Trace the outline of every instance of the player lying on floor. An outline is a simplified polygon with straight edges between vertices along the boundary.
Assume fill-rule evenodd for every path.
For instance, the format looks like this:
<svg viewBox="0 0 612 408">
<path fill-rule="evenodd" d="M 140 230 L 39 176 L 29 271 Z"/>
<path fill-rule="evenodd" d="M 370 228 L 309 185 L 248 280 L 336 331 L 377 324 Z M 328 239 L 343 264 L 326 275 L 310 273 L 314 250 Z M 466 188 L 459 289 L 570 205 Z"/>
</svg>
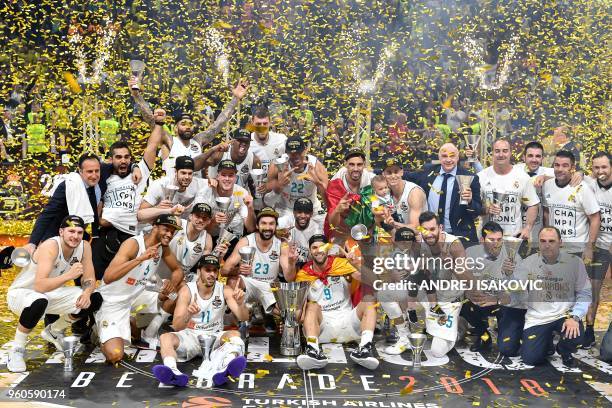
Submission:
<svg viewBox="0 0 612 408">
<path fill-rule="evenodd" d="M 328 360 L 319 347 L 319 343 L 359 341 L 359 347 L 350 354 L 350 358 L 355 362 L 369 369 L 376 369 L 380 362 L 373 356 L 373 334 L 376 322 L 376 307 L 373 301 L 362 301 L 354 308 L 351 302 L 350 284 L 349 279 L 360 279 L 359 272 L 350 264 L 348 259 L 328 255 L 324 246 L 329 242 L 323 234 L 315 234 L 309 239 L 310 260 L 298 273 L 295 280 L 311 282 L 304 314 L 303 329 L 307 340 L 306 353 L 297 357 L 297 364 L 302 370 L 318 369 L 327 365 Z"/>
<path fill-rule="evenodd" d="M 213 255 L 204 255 L 197 264 L 198 280 L 188 283 L 180 290 L 173 319 L 174 332 L 162 334 L 160 338 L 163 364 L 154 366 L 152 372 L 161 383 L 184 387 L 188 384 L 189 377 L 177 369 L 177 361 L 184 362 L 203 355 L 200 345 L 200 337 L 208 337 L 213 350 L 209 360 L 204 359 L 199 371 L 206 378 L 212 378 L 214 385 L 218 386 L 227 382 L 228 376 L 238 377 L 246 367 L 245 346 L 239 332 L 234 330 L 223 331 L 223 319 L 227 305 L 240 322 L 248 320 L 249 312 L 245 305 L 245 292 L 238 287 L 232 288 L 217 281 L 219 266 L 218 258 Z"/>
</svg>

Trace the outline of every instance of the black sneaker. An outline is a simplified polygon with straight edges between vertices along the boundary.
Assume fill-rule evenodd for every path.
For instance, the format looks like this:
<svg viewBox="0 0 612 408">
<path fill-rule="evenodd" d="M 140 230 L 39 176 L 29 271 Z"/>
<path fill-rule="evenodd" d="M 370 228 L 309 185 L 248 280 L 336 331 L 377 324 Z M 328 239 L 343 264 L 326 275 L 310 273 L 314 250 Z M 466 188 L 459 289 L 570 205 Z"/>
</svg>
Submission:
<svg viewBox="0 0 612 408">
<path fill-rule="evenodd" d="M 373 370 L 377 368 L 380 362 L 374 357 L 373 347 L 374 348 L 373 344 L 374 343 L 370 342 L 365 345 L 359 347 L 352 352 L 351 351 L 350 357 L 354 362 L 368 369 Z"/>
<path fill-rule="evenodd" d="M 551 356 L 555 354 L 556 349 L 553 341 L 551 341 L 548 348 L 547 352 L 547 356 Z"/>
<path fill-rule="evenodd" d="M 417 312 L 414 310 L 409 310 L 408 313 L 408 319 L 409 323 L 413 324 L 417 324 L 418 323 L 418 319 Z"/>
<path fill-rule="evenodd" d="M 595 339 L 593 326 L 587 326 L 584 333 L 584 336 L 582 344 L 582 349 L 588 350 L 592 348 L 596 343 Z"/>
<path fill-rule="evenodd" d="M 266 333 L 271 334 L 273 334 L 277 332 L 277 326 L 273 315 L 269 314 L 265 314 L 267 315 L 264 315 L 264 326 Z"/>
<path fill-rule="evenodd" d="M 571 354 L 567 354 L 569 355 L 561 355 L 562 361 L 564 366 L 568 368 L 574 368 L 576 367 L 575 360 Z"/>
<path fill-rule="evenodd" d="M 318 369 L 325 367 L 328 363 L 328 359 L 320 350 L 316 350 L 312 345 L 308 344 L 306 347 L 304 354 L 298 356 L 296 360 L 298 367 L 303 370 L 307 370 Z"/>
<path fill-rule="evenodd" d="M 492 340 L 490 334 L 486 331 L 482 336 L 478 336 L 475 340 L 475 342 L 470 346 L 469 350 L 472 352 L 478 352 L 491 349 L 492 344 Z M 484 339 L 482 338 L 486 338 L 486 340 Z"/>
</svg>

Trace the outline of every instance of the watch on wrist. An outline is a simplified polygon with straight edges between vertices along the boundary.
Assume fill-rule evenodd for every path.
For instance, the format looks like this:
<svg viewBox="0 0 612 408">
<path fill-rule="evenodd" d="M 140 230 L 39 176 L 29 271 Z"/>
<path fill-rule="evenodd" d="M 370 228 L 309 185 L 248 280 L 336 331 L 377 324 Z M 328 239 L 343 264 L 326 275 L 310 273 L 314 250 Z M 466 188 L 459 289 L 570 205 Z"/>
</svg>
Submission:
<svg viewBox="0 0 612 408">
<path fill-rule="evenodd" d="M 582 319 L 578 316 L 574 314 L 570 315 L 570 318 L 574 319 L 575 321 L 579 323 L 581 320 Z"/>
</svg>

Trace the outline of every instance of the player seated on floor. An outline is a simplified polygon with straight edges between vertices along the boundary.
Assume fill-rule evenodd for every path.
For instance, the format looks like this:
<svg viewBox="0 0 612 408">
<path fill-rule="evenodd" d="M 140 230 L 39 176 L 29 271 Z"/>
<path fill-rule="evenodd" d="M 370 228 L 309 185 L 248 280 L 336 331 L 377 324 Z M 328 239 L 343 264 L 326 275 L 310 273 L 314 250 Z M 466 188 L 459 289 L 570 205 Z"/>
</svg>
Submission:
<svg viewBox="0 0 612 408">
<path fill-rule="evenodd" d="M 245 292 L 238 287 L 232 288 L 217 281 L 219 266 L 218 258 L 213 255 L 206 255 L 197 263 L 198 279 L 188 283 L 180 290 L 173 319 L 174 332 L 161 334 L 161 354 L 164 364 L 154 366 L 152 370 L 156 378 L 163 383 L 182 387 L 187 385 L 189 377 L 177 369 L 177 361 L 185 362 L 202 355 L 199 336 L 213 336 L 214 342 L 209 361 L 203 361 L 200 371 L 204 370 L 212 379 L 214 385 L 218 386 L 227 382 L 228 376 L 238 377 L 246 367 L 245 346 L 239 332 L 234 330 L 223 331 L 223 319 L 227 305 L 240 321 L 248 321 L 249 313 L 245 305 Z"/>
<path fill-rule="evenodd" d="M 276 329 L 273 318 L 272 312 L 277 313 L 276 302 L 270 286 L 273 282 L 278 281 L 280 275 L 284 273 L 285 279 L 295 274 L 295 265 L 298 259 L 296 249 L 281 242 L 276 236 L 278 213 L 270 207 L 264 207 L 257 216 L 257 231 L 240 239 L 233 251 L 224 264 L 222 270 L 222 276 L 228 276 L 228 285 L 233 286 L 235 281 L 239 280 L 239 287 L 247 293 L 247 302 L 251 303 L 256 302 L 262 305 L 266 314 L 264 318 L 267 332 L 274 333 Z M 241 261 L 240 250 L 245 247 L 250 247 L 255 249 L 253 261 L 249 265 Z"/>
<path fill-rule="evenodd" d="M 323 234 L 314 234 L 309 241 L 310 260 L 298 273 L 294 281 L 303 281 L 310 282 L 308 301 L 304 309 L 303 328 L 307 341 L 305 353 L 297 357 L 297 364 L 302 370 L 318 369 L 327 365 L 328 360 L 319 347 L 319 343 L 360 341 L 359 347 L 350 354 L 350 358 L 355 362 L 369 369 L 376 369 L 380 363 L 374 356 L 373 335 L 376 323 L 376 307 L 373 301 L 362 301 L 355 307 L 351 304 L 350 279 L 360 280 L 360 274 L 347 258 L 329 256 L 326 251 L 328 240 Z"/>
<path fill-rule="evenodd" d="M 74 215 L 68 215 L 61 222 L 58 236 L 50 238 L 40 245 L 33 254 L 31 261 L 14 280 L 7 293 L 7 302 L 11 311 L 20 317 L 12 347 L 8 354 L 7 367 L 10 372 L 21 372 L 26 371 L 24 356 L 28 335 L 34 328 L 45 313 L 61 315 L 59 319 L 46 327 L 41 334 L 42 338 L 55 345 L 57 351 L 62 351 L 62 340 L 64 336 L 64 330 L 74 322 L 86 316 L 91 311 L 97 310 L 102 302 L 102 296 L 98 293 L 92 293 L 95 288 L 95 277 L 90 244 L 83 239 L 85 224 L 82 218 Z M 82 286 L 65 286 L 66 283 L 82 276 Z"/>
<path fill-rule="evenodd" d="M 103 283 L 98 290 L 104 299 L 102 306 L 95 316 L 102 352 L 110 363 L 117 363 L 124 355 L 124 343 L 131 343 L 130 314 L 133 310 L 138 313 L 152 313 L 168 316 L 174 310 L 175 300 L 166 297 L 171 293 L 177 292 L 183 283 L 183 271 L 176 258 L 168 246 L 176 231 L 181 229 L 180 222 L 176 216 L 164 214 L 156 218 L 150 233 L 132 237 L 123 242 L 104 274 Z M 146 283 L 153 278 L 159 279 L 158 268 L 162 260 L 172 272 L 170 280 L 165 281 L 159 293 L 145 290 Z M 165 298 L 162 305 L 158 302 Z"/>
</svg>

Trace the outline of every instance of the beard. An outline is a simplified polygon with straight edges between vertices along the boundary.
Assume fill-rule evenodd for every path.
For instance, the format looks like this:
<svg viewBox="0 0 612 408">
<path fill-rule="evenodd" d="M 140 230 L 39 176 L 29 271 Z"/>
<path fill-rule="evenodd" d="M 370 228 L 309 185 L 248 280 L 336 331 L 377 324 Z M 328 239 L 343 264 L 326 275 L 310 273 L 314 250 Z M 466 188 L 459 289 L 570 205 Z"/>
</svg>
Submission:
<svg viewBox="0 0 612 408">
<path fill-rule="evenodd" d="M 265 231 L 260 231 L 259 234 L 262 239 L 267 241 L 271 239 L 272 239 L 273 235 L 274 237 L 275 231 L 267 230 L 263 230 Z"/>
<path fill-rule="evenodd" d="M 193 134 L 194 133 L 190 130 L 187 131 L 179 132 L 178 131 L 178 136 L 183 140 L 188 140 L 192 138 Z"/>
<path fill-rule="evenodd" d="M 317 260 L 319 259 L 318 255 L 317 257 L 313 257 L 313 262 L 318 265 L 321 266 L 326 264 L 328 257 L 329 256 L 323 256 L 325 257 L 321 258 L 321 261 Z"/>
</svg>

